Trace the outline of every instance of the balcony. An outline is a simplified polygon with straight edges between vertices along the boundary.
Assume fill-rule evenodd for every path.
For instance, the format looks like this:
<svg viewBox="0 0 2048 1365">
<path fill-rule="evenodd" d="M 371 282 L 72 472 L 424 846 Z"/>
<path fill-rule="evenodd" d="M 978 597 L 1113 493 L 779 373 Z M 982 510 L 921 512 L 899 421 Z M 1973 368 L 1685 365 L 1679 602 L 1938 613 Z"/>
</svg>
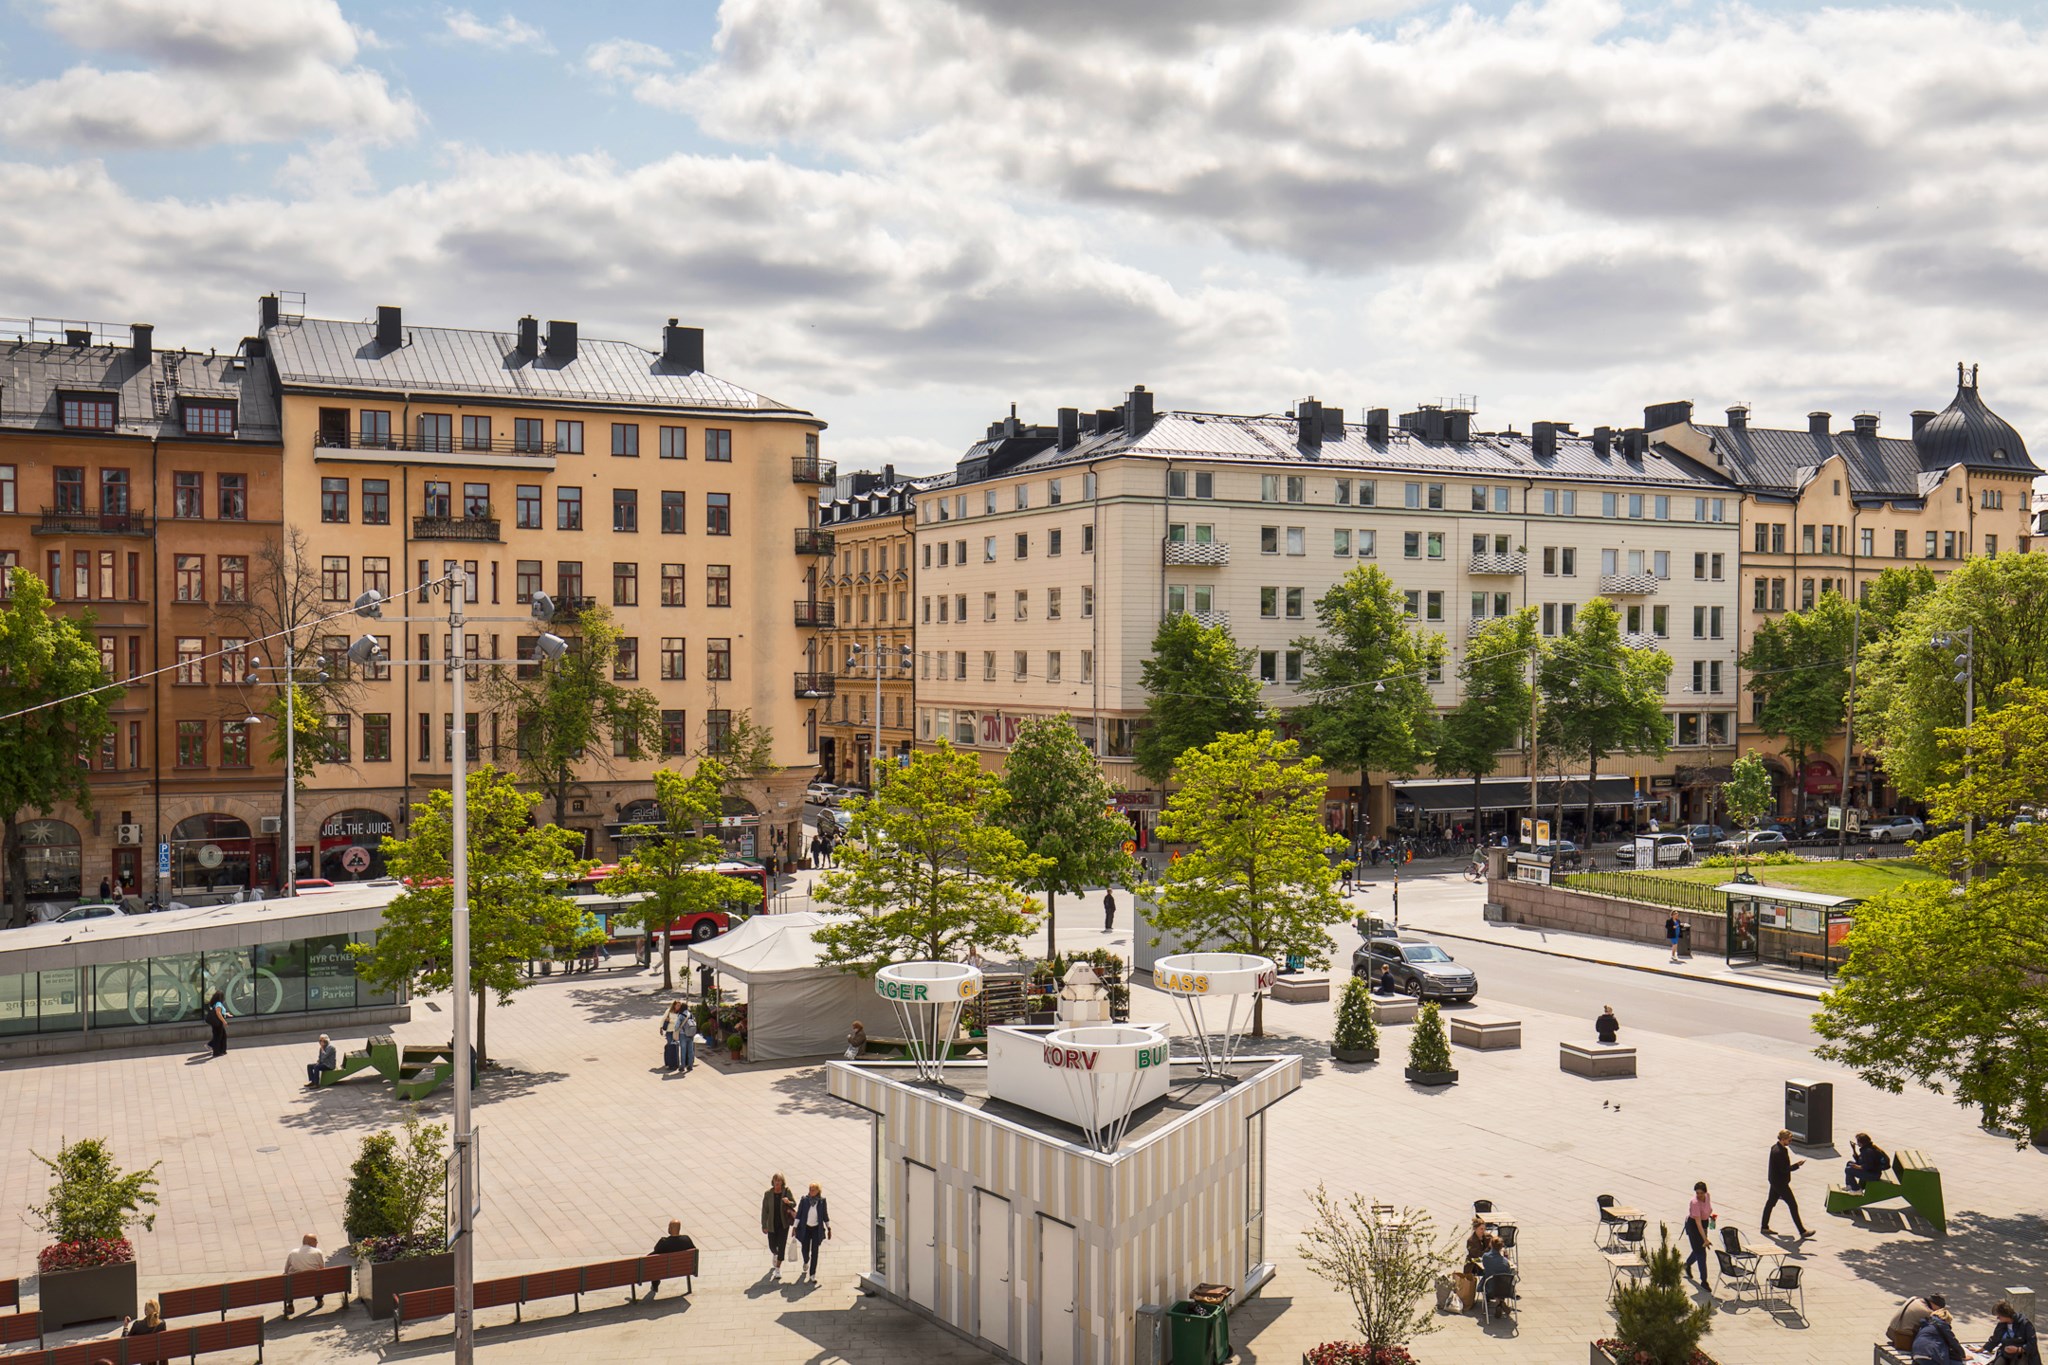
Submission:
<svg viewBox="0 0 2048 1365">
<path fill-rule="evenodd" d="M 795 676 L 794 696 L 801 700 L 827 698 L 836 695 L 836 678 L 830 672 L 797 672 Z"/>
<path fill-rule="evenodd" d="M 795 553 L 800 556 L 830 556 L 835 553 L 836 539 L 833 532 L 812 528 L 796 528 L 795 533 Z"/>
<path fill-rule="evenodd" d="M 1632 649 L 1662 649 L 1662 644 L 1653 633 L 1642 631 L 1624 631 L 1619 638 L 1624 647 Z"/>
<path fill-rule="evenodd" d="M 343 449 L 451 455 L 473 454 L 488 455 L 510 455 L 540 459 L 552 459 L 558 452 L 554 442 L 506 437 L 470 440 L 452 436 L 445 438 L 407 434 L 373 437 L 352 433 L 317 433 L 314 442 L 316 449 Z"/>
<path fill-rule="evenodd" d="M 1520 575 L 1526 572 L 1527 557 L 1525 552 L 1473 554 L 1468 563 L 1468 573 L 1472 575 Z"/>
<path fill-rule="evenodd" d="M 1202 627 L 1207 628 L 1219 626 L 1228 627 L 1230 623 L 1230 616 L 1228 612 L 1210 610 L 1208 611 L 1195 611 L 1187 613 Z"/>
<path fill-rule="evenodd" d="M 1632 596 L 1655 595 L 1659 592 L 1659 580 L 1655 575 L 1647 573 L 1616 573 L 1602 575 L 1600 579 L 1600 591 L 1602 595 L 1617 596 Z"/>
<path fill-rule="evenodd" d="M 836 482 L 836 463 L 813 456 L 795 456 L 792 462 L 792 477 L 795 484 L 830 485 Z"/>
<path fill-rule="evenodd" d="M 77 534 L 151 536 L 154 532 L 156 520 L 149 513 L 132 509 L 115 511 L 78 508 L 64 509 L 44 507 L 34 531 L 35 535 L 64 535 Z"/>
<path fill-rule="evenodd" d="M 1229 558 L 1229 545 L 1224 542 L 1189 542 L 1167 541 L 1164 546 L 1163 563 L 1167 566 L 1199 566 L 1218 567 L 1227 565 Z"/>
<path fill-rule="evenodd" d="M 831 601 L 824 600 L 800 599 L 794 603 L 794 623 L 798 628 L 815 629 L 828 629 L 834 627 L 836 616 L 835 604 Z"/>
<path fill-rule="evenodd" d="M 417 540 L 441 540 L 497 543 L 501 540 L 499 519 L 485 517 L 417 516 L 413 518 L 413 538 Z"/>
</svg>

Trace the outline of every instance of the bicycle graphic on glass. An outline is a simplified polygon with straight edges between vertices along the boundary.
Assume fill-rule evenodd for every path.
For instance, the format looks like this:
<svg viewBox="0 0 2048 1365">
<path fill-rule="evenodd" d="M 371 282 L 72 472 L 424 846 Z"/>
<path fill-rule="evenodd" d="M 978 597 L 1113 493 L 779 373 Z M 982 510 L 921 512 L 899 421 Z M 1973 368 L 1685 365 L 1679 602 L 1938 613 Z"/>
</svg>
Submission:
<svg viewBox="0 0 2048 1365">
<path fill-rule="evenodd" d="M 285 986 L 269 968 L 251 968 L 246 956 L 224 965 L 193 958 L 120 963 L 100 970 L 96 984 L 101 1008 L 125 1008 L 136 1024 L 165 1023 L 197 1018 L 215 989 L 222 991 L 229 1013 L 238 1016 L 275 1013 L 281 1006 Z"/>
</svg>

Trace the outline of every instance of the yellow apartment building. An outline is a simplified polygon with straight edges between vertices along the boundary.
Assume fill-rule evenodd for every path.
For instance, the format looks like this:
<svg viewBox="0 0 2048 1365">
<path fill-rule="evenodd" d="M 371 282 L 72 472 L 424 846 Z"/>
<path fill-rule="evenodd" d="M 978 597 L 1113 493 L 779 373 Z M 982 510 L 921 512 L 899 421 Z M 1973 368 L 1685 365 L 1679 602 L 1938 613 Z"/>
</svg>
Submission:
<svg viewBox="0 0 2048 1365">
<path fill-rule="evenodd" d="M 914 494 L 937 479 L 899 480 L 887 466 L 878 473 L 862 471 L 842 477 L 839 494 L 820 509 L 821 533 L 830 541 L 821 590 L 829 612 L 823 632 L 824 656 L 839 673 L 837 694 L 823 701 L 818 766 L 826 781 L 870 787 L 876 742 L 888 763 L 911 752 L 914 722 Z"/>
</svg>

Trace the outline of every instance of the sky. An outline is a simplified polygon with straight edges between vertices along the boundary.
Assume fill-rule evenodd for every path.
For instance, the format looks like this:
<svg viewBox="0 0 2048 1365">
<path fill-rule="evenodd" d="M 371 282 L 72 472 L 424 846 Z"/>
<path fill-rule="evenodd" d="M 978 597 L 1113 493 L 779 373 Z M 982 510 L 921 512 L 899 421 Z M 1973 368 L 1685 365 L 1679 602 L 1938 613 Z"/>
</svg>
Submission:
<svg viewBox="0 0 2048 1365">
<path fill-rule="evenodd" d="M 398 303 L 411 323 L 505 330 L 526 313 L 655 348 L 667 317 L 704 327 L 710 372 L 820 414 L 840 467 L 944 468 L 1013 403 L 1026 421 L 1109 406 L 1145 383 L 1163 408 L 1273 413 L 1311 396 L 1349 411 L 1473 398 L 1480 428 L 1640 423 L 1644 404 L 1690 397 L 1705 414 L 1746 402 L 1758 424 L 1804 427 L 1807 411 L 1878 412 L 1891 433 L 1953 396 L 1956 361 L 1981 363 L 1984 399 L 2048 451 L 2048 6 L 2011 0 L 1915 5 L 1546 0 L 1448 5 L 1392 0 L 667 0 L 461 6 L 381 0 L 0 0 L 0 316 L 154 322 L 160 345 L 228 348 L 253 328 L 260 293 L 302 291 L 310 315 L 361 320 Z"/>
</svg>

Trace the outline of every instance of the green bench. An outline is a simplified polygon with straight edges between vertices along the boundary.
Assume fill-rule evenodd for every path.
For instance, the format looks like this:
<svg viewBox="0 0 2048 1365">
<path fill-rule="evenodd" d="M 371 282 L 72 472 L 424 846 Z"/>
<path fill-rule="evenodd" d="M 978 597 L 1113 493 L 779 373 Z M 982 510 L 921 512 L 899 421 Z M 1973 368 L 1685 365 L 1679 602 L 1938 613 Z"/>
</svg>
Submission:
<svg viewBox="0 0 2048 1365">
<path fill-rule="evenodd" d="M 398 1098 L 414 1102 L 431 1094 L 451 1078 L 454 1054 L 451 1046 L 408 1046 L 401 1049 L 391 1035 L 369 1038 L 364 1051 L 347 1054 L 336 1068 L 321 1073 L 317 1084 L 323 1088 L 347 1079 L 365 1070 L 373 1071 L 391 1082 Z"/>
<path fill-rule="evenodd" d="M 1831 1214 L 1843 1214 L 1875 1203 L 1902 1197 L 1941 1233 L 1946 1233 L 1945 1205 L 1939 1170 L 1918 1151 L 1900 1151 L 1894 1158 L 1891 1170 L 1883 1176 L 1867 1180 L 1861 1190 L 1853 1190 L 1843 1185 L 1830 1186 L 1825 1209 Z"/>
</svg>

